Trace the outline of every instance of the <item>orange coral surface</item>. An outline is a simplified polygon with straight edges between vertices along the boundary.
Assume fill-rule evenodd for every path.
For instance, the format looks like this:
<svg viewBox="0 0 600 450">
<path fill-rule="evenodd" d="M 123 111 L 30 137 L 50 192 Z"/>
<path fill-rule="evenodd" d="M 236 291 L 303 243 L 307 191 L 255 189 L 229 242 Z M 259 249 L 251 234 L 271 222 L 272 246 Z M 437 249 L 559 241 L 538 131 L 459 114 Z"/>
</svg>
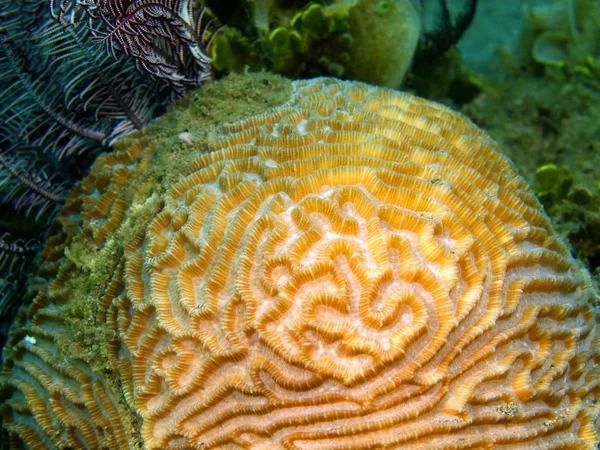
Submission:
<svg viewBox="0 0 600 450">
<path fill-rule="evenodd" d="M 138 178 L 151 166 L 155 143 L 144 137 L 102 158 L 66 204 L 58 231 L 47 245 L 40 276 L 52 281 L 41 289 L 12 336 L 4 369 L 2 418 L 10 447 L 48 448 L 247 449 L 594 449 L 599 440 L 599 332 L 589 274 L 577 265 L 554 233 L 536 198 L 493 141 L 464 117 L 440 105 L 406 94 L 355 83 L 321 79 L 295 82 L 293 98 L 282 106 L 228 125 L 208 142 L 209 152 L 198 155 L 178 180 L 152 196 L 159 204 L 151 218 L 132 220 L 142 207 L 134 192 Z M 84 293 L 92 299 L 89 319 L 108 358 L 104 367 L 68 353 L 74 302 L 80 295 L 70 277 L 89 258 L 107 274 Z M 95 251 L 77 257 L 82 240 Z"/>
</svg>

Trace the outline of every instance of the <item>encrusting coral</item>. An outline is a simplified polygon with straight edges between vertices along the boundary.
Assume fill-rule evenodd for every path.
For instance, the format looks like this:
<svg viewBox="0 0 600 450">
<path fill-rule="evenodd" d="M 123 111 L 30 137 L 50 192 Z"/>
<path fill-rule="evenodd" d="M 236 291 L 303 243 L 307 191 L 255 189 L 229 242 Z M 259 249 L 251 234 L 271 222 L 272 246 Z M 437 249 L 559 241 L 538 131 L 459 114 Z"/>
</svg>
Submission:
<svg viewBox="0 0 600 450">
<path fill-rule="evenodd" d="M 166 116 L 145 134 L 121 141 L 115 153 L 100 157 L 89 176 L 72 191 L 43 255 L 38 294 L 13 328 L 3 371 L 2 418 L 10 448 L 96 448 L 203 449 L 213 448 L 426 449 L 493 448 L 593 449 L 599 443 L 599 333 L 590 276 L 575 262 L 554 232 L 534 195 L 493 141 L 463 116 L 437 104 L 410 95 L 353 82 L 317 79 L 292 83 L 291 99 L 280 105 L 254 91 L 239 96 L 240 111 L 249 106 L 241 98 L 263 106 L 261 111 L 234 113 L 231 105 L 214 107 L 233 121 L 215 127 L 214 112 L 202 106 L 193 113 Z M 260 74 L 256 85 L 288 94 L 290 82 Z M 231 79 L 203 87 L 205 102 L 214 86 L 225 86 Z"/>
</svg>

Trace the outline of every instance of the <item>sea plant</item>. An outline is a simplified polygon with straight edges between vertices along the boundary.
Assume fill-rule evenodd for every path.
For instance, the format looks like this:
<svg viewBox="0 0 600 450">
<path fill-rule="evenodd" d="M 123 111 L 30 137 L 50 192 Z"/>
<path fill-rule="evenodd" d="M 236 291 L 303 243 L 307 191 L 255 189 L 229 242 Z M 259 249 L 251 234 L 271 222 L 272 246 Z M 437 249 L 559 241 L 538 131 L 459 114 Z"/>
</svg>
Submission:
<svg viewBox="0 0 600 450">
<path fill-rule="evenodd" d="M 575 71 L 589 72 L 598 61 L 600 54 L 600 4 L 595 0 L 553 0 L 531 8 L 524 8 L 523 27 L 514 52 L 519 63 L 525 65 L 540 65 L 544 68 L 560 68 L 568 72 Z"/>
<path fill-rule="evenodd" d="M 68 189 L 81 177 L 98 154 L 110 150 L 110 145 L 120 137 L 142 127 L 163 110 L 165 104 L 212 76 L 207 48 L 216 30 L 203 7 L 196 7 L 192 0 L 6 0 L 0 4 L 0 90 L 3 100 L 0 110 L 0 277 L 0 322 L 10 321 L 16 299 L 22 298 L 27 273 L 55 211 L 62 202 Z"/>
<path fill-rule="evenodd" d="M 279 0 L 204 0 L 229 27 L 218 36 L 211 50 L 217 69 L 242 71 L 246 67 L 265 68 L 292 78 L 304 78 L 324 75 L 364 81 L 374 84 L 397 88 L 403 83 L 412 63 L 416 60 L 423 77 L 432 71 L 441 56 L 459 41 L 473 19 L 478 0 L 451 1 L 447 0 L 325 0 L 292 2 Z"/>
<path fill-rule="evenodd" d="M 220 17 L 231 22 L 232 27 L 218 38 L 213 49 L 217 67 L 228 69 L 246 65 L 263 67 L 291 78 L 301 78 L 326 75 L 359 80 L 390 87 L 399 87 L 412 59 L 420 35 L 421 19 L 417 9 L 411 0 L 326 0 L 316 2 L 252 1 L 242 2 L 234 13 L 215 8 Z M 217 2 L 208 0 L 210 6 Z"/>
</svg>

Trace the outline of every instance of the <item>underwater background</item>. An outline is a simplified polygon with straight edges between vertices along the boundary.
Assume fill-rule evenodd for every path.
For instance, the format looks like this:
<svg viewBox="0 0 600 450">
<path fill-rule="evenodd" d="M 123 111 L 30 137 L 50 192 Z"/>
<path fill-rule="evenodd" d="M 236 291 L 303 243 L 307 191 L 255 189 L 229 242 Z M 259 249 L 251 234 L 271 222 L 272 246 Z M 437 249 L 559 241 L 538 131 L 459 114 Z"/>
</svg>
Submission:
<svg viewBox="0 0 600 450">
<path fill-rule="evenodd" d="M 46 237 L 58 227 L 54 219 L 72 187 L 84 178 L 95 157 L 111 151 L 116 142 L 181 104 L 193 89 L 235 73 L 270 71 L 295 80 L 328 75 L 410 92 L 460 111 L 493 137 L 530 185 L 572 254 L 590 271 L 597 290 L 600 286 L 600 0 L 332 0 L 316 1 L 282 0 L 206 1 L 160 0 L 161 12 L 143 18 L 129 30 L 119 26 L 121 18 L 143 1 L 7 0 L 0 5 L 0 346 L 4 345 L 18 308 L 31 302 L 44 279 L 35 276 Z M 174 12 L 194 18 L 195 30 L 180 24 L 177 33 L 148 25 L 151 20 L 167 20 Z"/>
</svg>

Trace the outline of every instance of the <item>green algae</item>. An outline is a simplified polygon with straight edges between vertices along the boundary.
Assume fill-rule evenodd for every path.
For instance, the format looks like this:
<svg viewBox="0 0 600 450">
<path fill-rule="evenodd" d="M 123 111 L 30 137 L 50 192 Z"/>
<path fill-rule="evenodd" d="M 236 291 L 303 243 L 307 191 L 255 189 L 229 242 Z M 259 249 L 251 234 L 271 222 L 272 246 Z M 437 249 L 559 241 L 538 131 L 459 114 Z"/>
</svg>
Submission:
<svg viewBox="0 0 600 450">
<path fill-rule="evenodd" d="M 223 10 L 218 4 L 209 1 L 205 2 L 226 20 L 230 27 L 219 32 L 211 49 L 211 55 L 218 70 L 239 71 L 248 66 L 251 70 L 266 69 L 294 78 L 321 76 L 333 76 L 359 80 L 382 86 L 398 88 L 411 64 L 421 32 L 421 15 L 410 0 L 329 0 L 318 3 L 310 2 L 300 7 L 279 1 L 245 1 L 231 12 Z"/>
<path fill-rule="evenodd" d="M 535 173 L 536 179 L 534 186 L 534 190 L 538 198 L 547 209 L 557 203 L 564 201 L 567 197 L 573 185 L 574 179 L 572 171 L 567 167 L 562 166 L 558 167 L 553 164 L 546 164 L 537 168 Z"/>
<path fill-rule="evenodd" d="M 585 69 L 586 61 L 592 58 L 597 65 L 600 55 L 600 4 L 595 0 L 553 0 L 536 6 L 532 8 L 524 8 L 524 25 L 513 57 L 517 59 L 520 65 L 525 65 L 535 70 L 535 65 L 540 65 L 539 69 L 543 70 L 547 67 L 558 67 L 568 71 Z"/>
<path fill-rule="evenodd" d="M 506 415 L 512 417 L 518 414 L 519 412 L 519 407 L 513 402 L 509 402 L 511 403 L 506 403 L 496 407 L 495 409 L 500 412 L 501 412 Z"/>
</svg>

